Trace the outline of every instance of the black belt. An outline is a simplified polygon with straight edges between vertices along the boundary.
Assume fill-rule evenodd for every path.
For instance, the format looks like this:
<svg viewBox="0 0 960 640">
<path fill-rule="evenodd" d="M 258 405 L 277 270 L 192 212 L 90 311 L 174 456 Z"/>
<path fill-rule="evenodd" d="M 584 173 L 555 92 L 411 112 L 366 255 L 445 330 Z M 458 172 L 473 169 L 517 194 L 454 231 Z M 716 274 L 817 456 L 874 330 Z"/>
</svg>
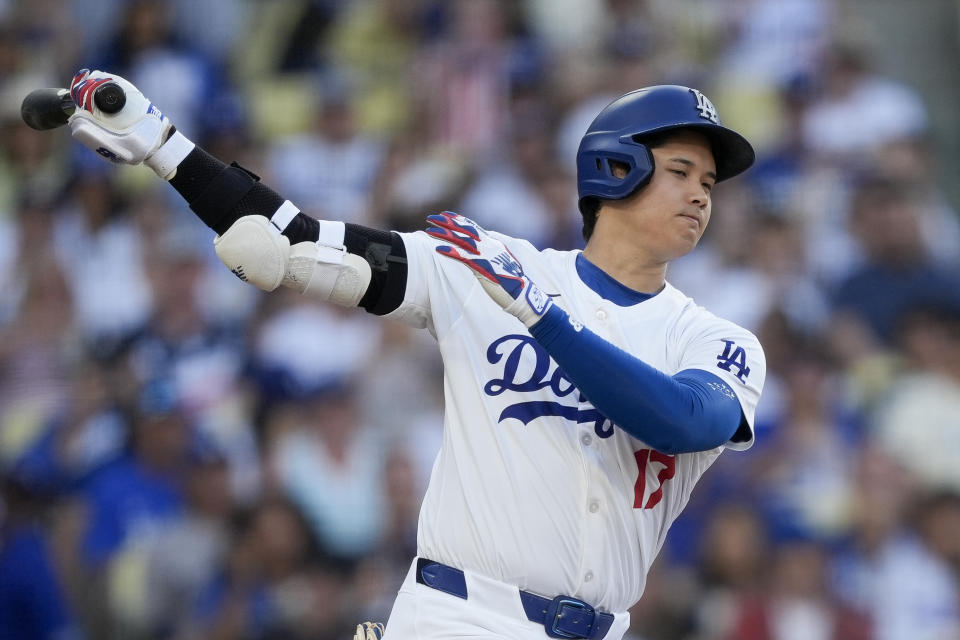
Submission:
<svg viewBox="0 0 960 640">
<path fill-rule="evenodd" d="M 558 596 L 552 599 L 521 590 L 519 594 L 524 611 L 529 620 L 543 625 L 547 636 L 552 638 L 575 639 L 591 639 L 602 638 L 609 630 L 615 618 L 611 613 L 598 612 L 586 602 L 569 596 Z M 450 566 L 423 558 L 417 558 L 416 582 L 467 600 L 467 588 L 463 571 Z"/>
</svg>

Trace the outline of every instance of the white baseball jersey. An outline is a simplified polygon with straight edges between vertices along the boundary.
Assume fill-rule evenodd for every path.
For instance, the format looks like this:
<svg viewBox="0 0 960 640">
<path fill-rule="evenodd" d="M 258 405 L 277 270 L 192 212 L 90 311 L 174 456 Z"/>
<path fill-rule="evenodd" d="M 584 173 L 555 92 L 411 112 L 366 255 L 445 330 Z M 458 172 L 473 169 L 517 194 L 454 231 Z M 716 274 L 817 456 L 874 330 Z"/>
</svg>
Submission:
<svg viewBox="0 0 960 640">
<path fill-rule="evenodd" d="M 481 574 L 548 597 L 562 594 L 577 597 L 606 612 L 623 612 L 642 596 L 648 570 L 663 543 L 669 526 L 686 504 L 695 483 L 725 448 L 675 455 L 662 454 L 608 422 L 580 393 L 518 320 L 501 309 L 484 291 L 469 268 L 434 251 L 439 242 L 423 232 L 401 234 L 409 257 L 405 301 L 390 316 L 416 327 L 425 327 L 437 338 L 444 362 L 445 415 L 443 440 L 419 514 L 418 555 Z M 706 311 L 669 284 L 653 298 L 624 308 L 602 297 L 582 280 L 575 265 L 579 251 L 538 250 L 528 242 L 493 233 L 509 247 L 532 280 L 577 320 L 601 337 L 668 375 L 695 367 L 718 375 L 734 389 L 750 427 L 765 375 L 765 362 L 759 342 L 751 333 Z M 744 450 L 752 444 L 752 432 L 749 441 L 725 445 Z"/>
</svg>

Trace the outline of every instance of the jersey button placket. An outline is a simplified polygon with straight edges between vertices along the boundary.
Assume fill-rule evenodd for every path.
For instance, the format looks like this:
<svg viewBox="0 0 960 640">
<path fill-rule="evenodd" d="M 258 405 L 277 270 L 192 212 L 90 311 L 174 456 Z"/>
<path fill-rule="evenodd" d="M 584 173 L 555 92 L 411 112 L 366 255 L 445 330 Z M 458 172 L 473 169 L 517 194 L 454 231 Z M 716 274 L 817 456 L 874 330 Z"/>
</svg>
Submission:
<svg viewBox="0 0 960 640">
<path fill-rule="evenodd" d="M 582 553 L 579 559 L 579 572 L 582 582 L 590 582 L 594 577 L 594 571 L 598 569 L 598 561 L 602 566 L 605 556 L 602 541 L 607 539 L 607 532 L 610 525 L 603 506 L 608 497 L 604 490 L 604 480 L 601 471 L 607 462 L 604 455 L 605 448 L 604 441 L 597 438 L 592 432 L 593 428 L 592 423 L 579 434 L 579 439 L 582 446 L 581 455 L 588 461 L 584 500 L 581 504 L 582 530 L 582 538 L 580 542 Z"/>
</svg>

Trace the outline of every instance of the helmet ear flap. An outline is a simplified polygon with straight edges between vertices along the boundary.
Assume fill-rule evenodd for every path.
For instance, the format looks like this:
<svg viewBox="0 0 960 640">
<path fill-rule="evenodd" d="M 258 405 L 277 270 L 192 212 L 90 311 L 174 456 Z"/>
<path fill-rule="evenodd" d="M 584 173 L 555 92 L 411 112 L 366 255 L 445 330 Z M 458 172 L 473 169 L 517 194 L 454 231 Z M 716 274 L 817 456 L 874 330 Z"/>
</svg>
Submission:
<svg viewBox="0 0 960 640">
<path fill-rule="evenodd" d="M 589 194 L 585 194 L 579 200 L 581 213 L 585 213 L 584 207 L 586 196 L 591 195 L 596 198 L 617 200 L 627 197 L 648 183 L 653 173 L 653 156 L 647 146 L 628 139 L 627 145 L 622 143 L 612 149 L 607 145 L 602 144 L 593 150 L 581 148 L 578 158 L 578 180 L 581 186 L 588 185 Z"/>
<path fill-rule="evenodd" d="M 581 184 L 592 179 L 594 189 L 603 189 L 604 195 L 582 195 L 578 200 L 578 206 L 583 218 L 583 238 L 589 240 L 593 232 L 599 209 L 603 200 L 618 200 L 629 196 L 646 186 L 652 177 L 654 169 L 654 161 L 653 154 L 646 145 L 634 141 L 630 147 L 631 154 L 626 154 L 599 149 L 592 153 L 581 153 L 578 157 L 578 174 Z M 588 157 L 593 164 L 592 175 L 590 169 L 583 166 L 582 161 Z"/>
</svg>

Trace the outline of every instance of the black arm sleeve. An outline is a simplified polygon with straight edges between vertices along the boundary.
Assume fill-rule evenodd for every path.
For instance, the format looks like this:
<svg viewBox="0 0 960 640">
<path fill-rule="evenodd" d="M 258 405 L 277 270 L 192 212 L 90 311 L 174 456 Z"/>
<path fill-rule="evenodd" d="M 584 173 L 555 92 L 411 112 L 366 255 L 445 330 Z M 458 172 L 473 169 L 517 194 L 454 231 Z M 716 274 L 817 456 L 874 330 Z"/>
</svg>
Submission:
<svg viewBox="0 0 960 640">
<path fill-rule="evenodd" d="M 169 182 L 187 202 L 196 215 L 209 227 L 219 234 L 224 233 L 238 218 L 250 215 L 260 215 L 270 218 L 283 203 L 285 199 L 271 189 L 259 182 L 259 177 L 235 163 L 228 165 L 196 146 L 178 166 L 176 174 Z M 318 224 L 316 220 L 300 212 L 282 233 L 294 244 L 304 241 L 315 241 L 318 236 Z"/>
<path fill-rule="evenodd" d="M 364 257 L 371 267 L 372 277 L 366 293 L 360 301 L 359 306 L 376 315 L 385 315 L 399 307 L 404 298 L 407 274 L 407 263 L 404 243 L 398 234 L 369 228 L 350 223 L 346 224 L 345 245 L 348 252 Z"/>
<path fill-rule="evenodd" d="M 250 215 L 260 215 L 269 219 L 284 202 L 284 198 L 259 181 L 259 177 L 235 163 L 228 165 L 196 146 L 178 166 L 176 174 L 169 182 L 186 201 L 197 216 L 209 227 L 219 234 L 223 234 L 239 218 Z M 399 234 L 347 223 L 344 243 L 348 252 L 361 256 L 371 265 L 372 279 L 358 306 L 376 315 L 384 315 L 396 309 L 402 302 L 405 290 L 407 271 L 405 248 Z M 319 224 L 316 219 L 301 212 L 297 214 L 282 232 L 292 244 L 306 241 L 315 242 L 319 236 Z"/>
</svg>

